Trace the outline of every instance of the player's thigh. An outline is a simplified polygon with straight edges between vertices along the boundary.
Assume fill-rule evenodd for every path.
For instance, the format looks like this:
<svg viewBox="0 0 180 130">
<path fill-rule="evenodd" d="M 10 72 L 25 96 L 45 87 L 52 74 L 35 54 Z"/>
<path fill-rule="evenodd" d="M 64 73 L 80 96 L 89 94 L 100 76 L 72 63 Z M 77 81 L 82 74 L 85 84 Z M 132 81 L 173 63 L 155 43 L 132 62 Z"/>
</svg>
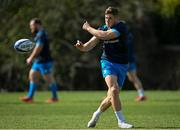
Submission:
<svg viewBox="0 0 180 130">
<path fill-rule="evenodd" d="M 32 81 L 36 81 L 37 82 L 39 78 L 40 74 L 40 72 L 36 70 L 31 69 L 29 73 L 29 79 Z"/>
<path fill-rule="evenodd" d="M 105 77 L 105 81 L 108 87 L 109 88 L 114 87 L 118 87 L 118 81 L 117 83 L 118 77 L 115 75 L 109 75 Z"/>
<path fill-rule="evenodd" d="M 39 68 L 42 76 L 43 76 L 44 80 L 45 80 L 49 83 L 53 82 L 54 79 L 52 73 L 53 67 L 53 63 L 51 62 L 47 62 L 49 63 L 45 63 L 41 64 L 41 67 Z"/>
<path fill-rule="evenodd" d="M 105 80 L 108 87 L 108 97 L 110 101 L 111 99 L 111 98 L 115 96 L 117 94 L 119 94 L 119 87 L 117 79 L 118 81 L 118 77 L 114 75 L 109 75 L 107 76 L 106 76 Z"/>
</svg>

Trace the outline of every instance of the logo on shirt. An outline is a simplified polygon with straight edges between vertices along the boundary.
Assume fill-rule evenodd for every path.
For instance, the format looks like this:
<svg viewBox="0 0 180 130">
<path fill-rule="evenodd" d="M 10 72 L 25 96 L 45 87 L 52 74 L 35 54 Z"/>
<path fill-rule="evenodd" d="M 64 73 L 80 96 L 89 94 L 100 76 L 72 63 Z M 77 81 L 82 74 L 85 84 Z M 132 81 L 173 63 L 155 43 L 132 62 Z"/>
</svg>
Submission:
<svg viewBox="0 0 180 130">
<path fill-rule="evenodd" d="M 119 41 L 119 39 L 115 39 L 117 40 L 105 41 L 104 42 L 105 44 L 114 43 L 120 42 Z"/>
</svg>

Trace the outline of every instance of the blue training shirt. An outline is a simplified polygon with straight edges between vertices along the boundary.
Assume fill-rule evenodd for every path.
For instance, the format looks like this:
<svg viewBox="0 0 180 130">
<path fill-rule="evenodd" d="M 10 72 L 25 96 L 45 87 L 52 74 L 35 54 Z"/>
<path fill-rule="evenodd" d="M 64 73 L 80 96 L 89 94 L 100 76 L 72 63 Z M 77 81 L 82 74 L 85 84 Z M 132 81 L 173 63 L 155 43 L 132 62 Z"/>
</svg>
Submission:
<svg viewBox="0 0 180 130">
<path fill-rule="evenodd" d="M 43 47 L 41 51 L 37 57 L 36 56 L 35 62 L 40 63 L 46 63 L 52 61 L 52 59 L 49 48 L 49 42 L 47 34 L 45 30 L 44 29 L 40 29 L 40 31 L 39 29 L 34 38 L 34 39 L 36 46 L 43 45 Z"/>
<path fill-rule="evenodd" d="M 128 64 L 128 48 L 127 39 L 128 33 L 128 29 L 124 22 L 120 22 L 113 26 L 114 27 L 109 28 L 105 25 L 104 25 L 98 29 L 101 29 L 99 30 L 107 31 L 108 29 L 112 29 L 112 30 L 117 36 L 116 38 L 108 40 L 104 40 L 103 43 L 103 52 L 101 58 L 103 60 L 107 60 L 114 63 L 124 64 Z"/>
</svg>

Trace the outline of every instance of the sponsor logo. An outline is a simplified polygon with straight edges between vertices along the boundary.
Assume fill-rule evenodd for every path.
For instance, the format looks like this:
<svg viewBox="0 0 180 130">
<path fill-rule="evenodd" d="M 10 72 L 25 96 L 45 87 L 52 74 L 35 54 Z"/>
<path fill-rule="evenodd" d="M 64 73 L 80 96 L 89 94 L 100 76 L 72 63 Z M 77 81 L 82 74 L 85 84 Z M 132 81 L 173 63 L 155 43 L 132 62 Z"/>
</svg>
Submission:
<svg viewBox="0 0 180 130">
<path fill-rule="evenodd" d="M 120 42 L 119 41 L 119 39 L 115 39 L 117 40 L 104 41 L 105 44 L 114 43 Z"/>
</svg>

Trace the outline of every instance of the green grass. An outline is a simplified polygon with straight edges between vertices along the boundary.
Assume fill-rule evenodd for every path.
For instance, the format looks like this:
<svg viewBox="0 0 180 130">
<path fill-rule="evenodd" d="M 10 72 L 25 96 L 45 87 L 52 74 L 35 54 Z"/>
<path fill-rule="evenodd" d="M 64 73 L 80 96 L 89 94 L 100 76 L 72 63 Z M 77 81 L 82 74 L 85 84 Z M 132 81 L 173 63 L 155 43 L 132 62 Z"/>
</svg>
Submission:
<svg viewBox="0 0 180 130">
<path fill-rule="evenodd" d="M 20 96 L 26 95 L 24 93 L 0 93 L 0 129 L 86 129 L 87 123 L 91 117 L 91 114 L 95 111 L 99 104 L 101 99 L 107 93 L 104 91 L 98 91 L 86 92 L 88 91 L 80 92 L 63 92 L 65 91 L 59 93 L 60 97 L 61 97 L 60 102 L 53 104 L 47 104 L 43 102 L 50 96 L 50 92 L 37 92 L 35 96 L 35 103 L 29 104 L 22 103 L 18 100 Z M 136 91 L 122 91 L 120 96 L 122 101 L 123 107 L 123 112 L 128 122 L 133 124 L 136 127 L 133 129 L 180 129 L 180 91 L 147 91 L 148 100 L 145 102 L 138 103 L 134 101 L 136 95 Z M 111 107 L 107 112 L 103 113 L 95 129 L 118 129 L 116 119 Z"/>
</svg>

